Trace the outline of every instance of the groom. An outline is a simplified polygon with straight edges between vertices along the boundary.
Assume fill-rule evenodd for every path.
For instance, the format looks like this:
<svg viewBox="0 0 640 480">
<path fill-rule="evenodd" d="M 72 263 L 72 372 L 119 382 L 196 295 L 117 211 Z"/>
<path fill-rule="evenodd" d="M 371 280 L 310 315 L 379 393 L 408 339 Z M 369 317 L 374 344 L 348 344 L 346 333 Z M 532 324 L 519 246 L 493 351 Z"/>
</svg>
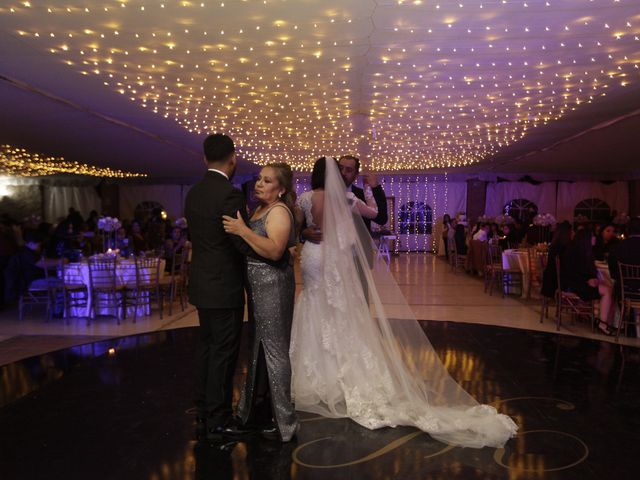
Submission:
<svg viewBox="0 0 640 480">
<path fill-rule="evenodd" d="M 364 189 L 357 187 L 354 183 L 358 176 L 360 171 L 360 162 L 359 158 L 353 155 L 344 155 L 339 158 L 338 164 L 339 169 L 347 190 L 351 190 L 356 197 L 366 203 L 365 194 Z M 369 231 L 371 231 L 371 221 L 381 226 L 385 225 L 388 220 L 388 212 L 386 196 L 382 186 L 378 184 L 376 175 L 369 173 L 364 176 L 364 185 L 368 185 L 371 189 L 378 211 L 377 217 L 372 220 L 362 217 L 363 222 Z M 308 240 L 318 244 L 322 240 L 322 228 L 318 225 L 303 225 L 301 236 L 304 240 Z"/>
<path fill-rule="evenodd" d="M 204 140 L 204 153 L 208 169 L 203 179 L 191 188 L 186 199 L 185 212 L 192 239 L 192 260 L 189 279 L 189 302 L 197 307 L 199 319 L 199 338 L 196 351 L 197 359 L 196 382 L 197 435 L 208 440 L 218 440 L 228 436 L 237 436 L 246 433 L 239 421 L 232 416 L 232 396 L 233 378 L 238 355 L 244 314 L 245 290 L 245 256 L 257 256 L 239 236 L 226 234 L 222 222 L 222 215 L 234 216 L 240 211 L 247 222 L 245 199 L 241 191 L 233 187 L 230 181 L 235 172 L 236 164 L 235 146 L 231 138 L 222 134 L 212 134 Z"/>
</svg>

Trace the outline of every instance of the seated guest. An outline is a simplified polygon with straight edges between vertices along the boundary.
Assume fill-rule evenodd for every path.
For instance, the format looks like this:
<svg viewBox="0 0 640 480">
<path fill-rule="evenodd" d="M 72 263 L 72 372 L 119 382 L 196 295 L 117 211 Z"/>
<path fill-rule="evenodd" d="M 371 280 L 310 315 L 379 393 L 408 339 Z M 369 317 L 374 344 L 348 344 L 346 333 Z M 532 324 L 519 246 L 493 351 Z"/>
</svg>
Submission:
<svg viewBox="0 0 640 480">
<path fill-rule="evenodd" d="M 88 218 L 86 222 L 88 230 L 88 231 L 93 232 L 97 231 L 97 226 L 99 217 L 98 213 L 96 210 L 92 210 L 90 213 Z"/>
<path fill-rule="evenodd" d="M 607 224 L 600 229 L 596 238 L 596 242 L 593 250 L 595 259 L 599 261 L 606 261 L 612 248 L 618 241 L 615 232 L 615 226 L 612 224 Z"/>
<path fill-rule="evenodd" d="M 504 250 L 509 249 L 516 248 L 518 244 L 517 236 L 511 225 L 507 224 L 502 224 L 502 235 L 500 238 L 499 243 L 500 247 Z"/>
<path fill-rule="evenodd" d="M 514 224 L 512 228 L 515 237 L 517 241 L 517 243 L 522 243 L 526 237 L 527 229 L 521 220 L 515 219 Z"/>
<path fill-rule="evenodd" d="M 166 222 L 163 216 L 163 211 L 158 207 L 154 208 L 146 226 L 146 238 L 150 249 L 161 252 L 167 231 L 166 228 Z"/>
<path fill-rule="evenodd" d="M 466 255 L 467 253 L 465 226 L 461 223 L 457 223 L 455 227 L 454 242 L 455 240 L 456 250 L 458 255 Z"/>
<path fill-rule="evenodd" d="M 17 300 L 21 293 L 25 292 L 29 286 L 46 286 L 45 271 L 39 265 L 42 255 L 42 236 L 36 231 L 30 230 L 25 233 L 25 244 L 10 259 L 4 273 L 5 287 L 5 301 L 12 302 Z M 53 278 L 49 281 L 58 284 L 60 280 Z"/>
<path fill-rule="evenodd" d="M 557 225 L 554 237 L 549 247 L 548 254 L 547 264 L 543 273 L 542 289 L 541 294 L 549 298 L 554 298 L 557 288 L 556 257 L 562 257 L 566 248 L 572 239 L 573 232 L 572 225 L 566 221 Z"/>
<path fill-rule="evenodd" d="M 615 280 L 616 285 L 619 285 L 619 271 L 618 262 L 627 264 L 640 265 L 640 216 L 630 220 L 628 227 L 628 235 L 625 239 L 614 246 L 609 255 L 608 261 L 611 278 Z M 637 285 L 633 286 L 640 294 L 640 282 Z"/>
<path fill-rule="evenodd" d="M 477 240 L 483 242 L 487 242 L 489 238 L 489 225 L 483 222 L 477 232 L 473 235 L 472 239 Z"/>
<path fill-rule="evenodd" d="M 164 252 L 163 256 L 166 260 L 166 271 L 170 271 L 172 262 L 175 255 L 180 254 L 185 247 L 189 249 L 191 245 L 183 231 L 180 227 L 176 226 L 171 229 L 170 237 L 166 239 L 164 246 Z"/>
<path fill-rule="evenodd" d="M 139 255 L 142 252 L 146 252 L 149 248 L 147 242 L 142 232 L 140 224 L 136 219 L 131 223 L 130 232 L 130 236 L 132 244 L 133 251 L 135 255 Z"/>
<path fill-rule="evenodd" d="M 570 242 L 561 258 L 561 273 L 560 277 L 562 290 L 576 294 L 584 301 L 600 299 L 600 318 L 599 327 L 604 333 L 611 334 L 611 327 L 609 321 L 612 304 L 612 287 L 599 280 L 593 252 L 592 242 L 593 236 L 590 230 L 582 229 L 577 232 L 574 239 Z"/>
<path fill-rule="evenodd" d="M 488 239 L 493 243 L 498 243 L 499 239 L 502 235 L 502 233 L 499 228 L 498 224 L 494 222 L 489 225 Z"/>
<path fill-rule="evenodd" d="M 130 242 L 128 237 L 126 233 L 126 229 L 124 227 L 120 227 L 116 232 L 116 249 L 118 249 L 123 257 L 128 257 L 130 253 Z"/>
</svg>

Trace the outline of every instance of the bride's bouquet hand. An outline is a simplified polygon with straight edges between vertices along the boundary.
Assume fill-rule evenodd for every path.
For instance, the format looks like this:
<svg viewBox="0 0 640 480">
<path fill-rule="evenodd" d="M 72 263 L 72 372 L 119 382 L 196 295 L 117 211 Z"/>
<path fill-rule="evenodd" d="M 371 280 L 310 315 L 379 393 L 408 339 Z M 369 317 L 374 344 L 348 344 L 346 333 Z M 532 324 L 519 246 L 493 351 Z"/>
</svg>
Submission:
<svg viewBox="0 0 640 480">
<path fill-rule="evenodd" d="M 250 230 L 245 223 L 239 211 L 238 211 L 235 218 L 225 215 L 223 217 L 223 226 L 226 233 L 237 235 L 242 237 L 245 234 Z"/>
</svg>

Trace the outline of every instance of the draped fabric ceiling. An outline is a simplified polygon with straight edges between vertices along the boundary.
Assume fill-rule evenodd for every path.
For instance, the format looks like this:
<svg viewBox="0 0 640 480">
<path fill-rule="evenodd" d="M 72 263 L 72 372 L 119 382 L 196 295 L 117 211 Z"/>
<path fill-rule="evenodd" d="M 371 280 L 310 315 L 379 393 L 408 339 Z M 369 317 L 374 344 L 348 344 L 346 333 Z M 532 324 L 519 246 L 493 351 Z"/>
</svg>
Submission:
<svg viewBox="0 0 640 480">
<path fill-rule="evenodd" d="M 240 147 L 244 170 L 272 160 L 287 161 L 299 170 L 308 170 L 317 155 L 352 152 L 362 156 L 368 168 L 381 171 L 478 172 L 583 172 L 614 176 L 640 173 L 640 148 L 632 133 L 640 127 L 640 3 L 636 0 L 438 0 L 228 0 L 224 1 L 126 0 L 7 1 L 0 4 L 0 96 L 2 107 L 0 142 L 78 161 L 178 180 L 198 176 L 204 168 L 199 147 L 204 134 L 216 131 L 228 132 Z"/>
</svg>

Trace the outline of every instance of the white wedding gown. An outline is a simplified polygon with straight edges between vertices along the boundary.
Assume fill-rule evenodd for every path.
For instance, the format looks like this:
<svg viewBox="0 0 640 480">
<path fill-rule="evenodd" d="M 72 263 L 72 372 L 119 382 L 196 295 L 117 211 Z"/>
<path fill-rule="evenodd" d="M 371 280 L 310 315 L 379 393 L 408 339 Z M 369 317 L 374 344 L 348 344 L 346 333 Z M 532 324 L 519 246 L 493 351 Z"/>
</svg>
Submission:
<svg viewBox="0 0 640 480">
<path fill-rule="evenodd" d="M 327 161 L 323 214 L 323 240 L 321 244 L 305 242 L 301 256 L 303 287 L 295 306 L 290 351 L 292 370 L 292 395 L 296 409 L 334 418 L 347 417 L 370 429 L 402 425 L 415 427 L 448 444 L 470 447 L 501 447 L 517 432 L 517 425 L 508 417 L 498 413 L 493 407 L 479 404 L 452 379 L 417 322 L 392 276 L 383 265 L 378 266 L 371 258 L 372 241 L 359 216 L 352 214 L 353 199 L 347 200 L 343 183 L 334 162 Z M 305 214 L 307 225 L 313 225 L 312 191 L 300 196 L 298 204 Z"/>
</svg>

